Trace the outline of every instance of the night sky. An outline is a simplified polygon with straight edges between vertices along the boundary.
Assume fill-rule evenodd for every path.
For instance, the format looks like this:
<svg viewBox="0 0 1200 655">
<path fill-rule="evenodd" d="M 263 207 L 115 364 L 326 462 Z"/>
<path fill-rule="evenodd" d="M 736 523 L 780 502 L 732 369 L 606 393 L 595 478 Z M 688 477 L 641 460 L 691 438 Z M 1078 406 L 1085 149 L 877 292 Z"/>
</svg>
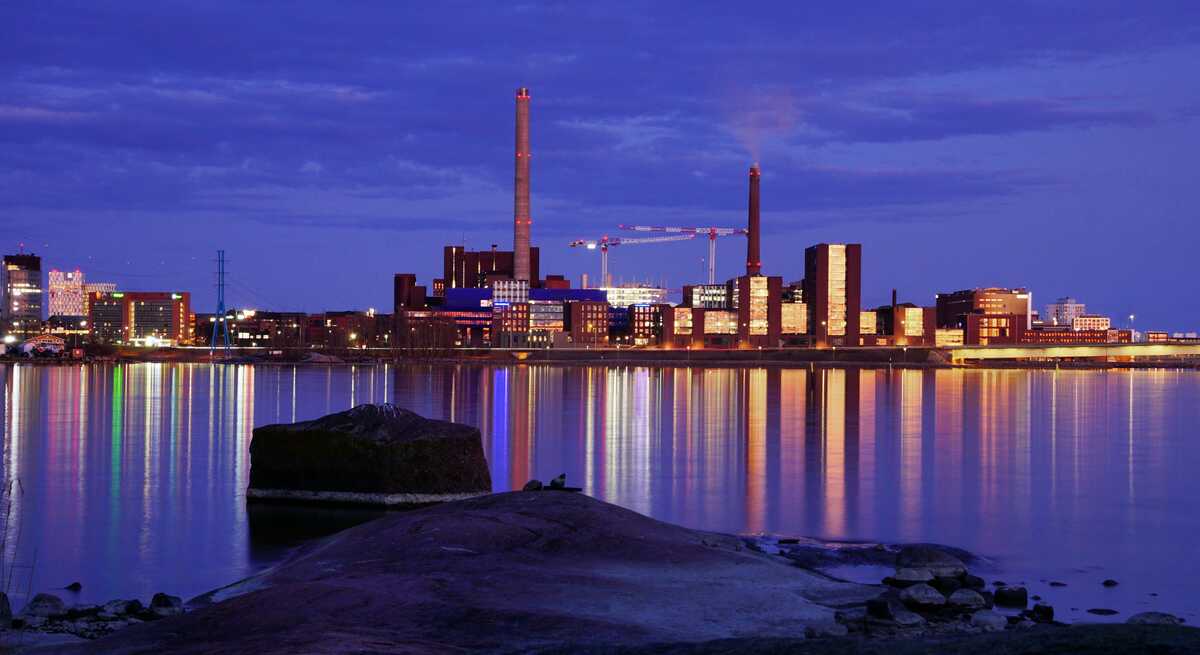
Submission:
<svg viewBox="0 0 1200 655">
<path fill-rule="evenodd" d="M 931 305 L 934 292 L 977 286 L 1029 286 L 1037 306 L 1069 294 L 1116 319 L 1135 312 L 1139 329 L 1200 330 L 1197 265 L 1200 236 L 1200 2 L 882 3 L 817 2 L 581 4 L 451 3 L 258 3 L 251 9 L 218 2 L 6 3 L 0 11 L 0 248 L 13 253 L 20 241 L 44 257 L 44 268 L 82 268 L 91 280 L 117 281 L 125 289 L 193 290 L 196 309 L 207 312 L 214 301 L 212 259 L 220 246 L 232 260 L 229 304 L 279 310 L 391 308 L 391 273 L 411 270 L 424 282 L 440 274 L 442 244 L 511 247 L 514 89 L 528 85 L 533 97 L 533 234 L 545 273 L 597 274 L 598 255 L 565 247 L 570 239 L 617 235 L 618 223 L 745 225 L 746 169 L 755 160 L 763 166 L 764 273 L 800 279 L 803 247 L 824 240 L 864 244 L 864 304 L 881 304 L 897 286 L 902 300 Z M 704 280 L 703 241 L 622 247 L 612 252 L 613 277 L 680 284 Z M 732 277 L 744 261 L 744 239 L 731 236 L 720 243 L 718 275 Z"/>
</svg>

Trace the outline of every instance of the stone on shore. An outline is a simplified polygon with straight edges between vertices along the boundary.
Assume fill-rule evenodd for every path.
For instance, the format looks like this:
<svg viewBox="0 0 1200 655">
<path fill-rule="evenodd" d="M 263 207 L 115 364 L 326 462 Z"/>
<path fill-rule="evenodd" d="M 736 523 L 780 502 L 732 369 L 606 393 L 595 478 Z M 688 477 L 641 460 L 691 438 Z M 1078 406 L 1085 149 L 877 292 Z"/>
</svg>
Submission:
<svg viewBox="0 0 1200 655">
<path fill-rule="evenodd" d="M 1008 621 L 1005 616 L 993 610 L 983 609 L 973 613 L 970 621 L 971 625 L 990 632 L 998 631 L 1002 631 L 1007 627 Z"/>
<path fill-rule="evenodd" d="M 490 492 L 492 484 L 479 430 L 467 425 L 428 419 L 392 404 L 365 405 L 310 421 L 255 427 L 250 448 L 251 463 L 250 482 L 247 497 L 257 499 L 385 505 L 423 504 L 465 498 Z"/>
<path fill-rule="evenodd" d="M 899 595 L 901 601 L 910 608 L 926 610 L 940 608 L 946 604 L 946 598 L 938 591 L 928 584 L 921 583 L 902 589 Z"/>
<path fill-rule="evenodd" d="M 947 604 L 955 608 L 972 611 L 981 609 L 986 607 L 987 603 L 983 596 L 971 589 L 959 589 L 951 594 L 947 600 Z"/>
<path fill-rule="evenodd" d="M 292 653 L 393 652 L 532 652 L 554 645 L 633 645 L 745 637 L 803 639 L 807 627 L 834 623 L 836 607 L 857 605 L 879 592 L 877 587 L 839 582 L 746 548 L 741 538 L 673 526 L 578 493 L 514 492 L 492 495 L 391 514 L 300 549 L 286 561 L 245 583 L 251 591 L 181 615 L 151 622 L 101 638 L 78 652 Z"/>
<path fill-rule="evenodd" d="M 62 599 L 55 595 L 44 593 L 37 593 L 21 612 L 22 617 L 29 617 L 48 618 L 60 616 L 66 614 L 66 608 Z"/>
<path fill-rule="evenodd" d="M 994 601 L 997 606 L 1015 608 L 1025 608 L 1028 603 L 1028 592 L 1024 587 L 1014 586 L 1004 586 L 996 589 L 994 593 Z"/>
<path fill-rule="evenodd" d="M 1129 624 L 1146 625 L 1182 625 L 1185 621 L 1181 618 L 1167 613 L 1150 611 L 1136 614 L 1130 617 L 1125 622 Z"/>
<path fill-rule="evenodd" d="M 888 577 L 883 580 L 884 584 L 894 587 L 903 588 L 911 586 L 920 583 L 928 583 L 934 581 L 934 576 L 930 573 L 928 569 L 906 568 L 899 568 L 893 575 Z"/>
<path fill-rule="evenodd" d="M 962 560 L 941 548 L 928 545 L 910 545 L 902 548 L 897 555 L 897 560 L 896 564 L 898 568 L 923 568 L 929 570 L 934 577 L 958 577 L 964 575 L 967 570 Z"/>
<path fill-rule="evenodd" d="M 150 610 L 155 614 L 159 616 L 174 616 L 183 613 L 183 603 L 180 597 L 168 595 L 160 592 L 155 594 L 152 599 L 150 605 Z"/>
</svg>

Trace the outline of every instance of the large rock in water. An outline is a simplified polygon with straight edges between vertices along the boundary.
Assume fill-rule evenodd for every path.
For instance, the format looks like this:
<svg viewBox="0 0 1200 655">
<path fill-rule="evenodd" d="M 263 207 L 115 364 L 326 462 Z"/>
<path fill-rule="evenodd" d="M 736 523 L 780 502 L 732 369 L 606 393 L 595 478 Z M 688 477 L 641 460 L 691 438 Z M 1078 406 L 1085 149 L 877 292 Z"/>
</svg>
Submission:
<svg viewBox="0 0 1200 655">
<path fill-rule="evenodd" d="M 255 427 L 250 448 L 251 463 L 250 482 L 247 494 L 249 498 L 390 505 L 419 504 L 465 498 L 491 492 L 491 480 L 479 430 L 467 425 L 428 419 L 392 404 L 358 406 L 349 410 L 306 422 Z"/>
</svg>

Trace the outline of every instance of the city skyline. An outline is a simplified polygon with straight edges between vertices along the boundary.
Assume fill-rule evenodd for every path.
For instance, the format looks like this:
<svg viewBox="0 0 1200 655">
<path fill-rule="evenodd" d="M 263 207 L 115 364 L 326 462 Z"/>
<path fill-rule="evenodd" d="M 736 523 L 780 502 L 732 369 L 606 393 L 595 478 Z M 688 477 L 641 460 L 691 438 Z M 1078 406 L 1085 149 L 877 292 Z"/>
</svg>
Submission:
<svg viewBox="0 0 1200 655">
<path fill-rule="evenodd" d="M 894 286 L 902 299 L 928 305 L 935 293 L 984 286 L 1028 287 L 1038 308 L 1061 296 L 1074 296 L 1118 322 L 1134 312 L 1140 325 L 1187 331 L 1200 326 L 1200 307 L 1175 301 L 1195 286 L 1187 248 L 1200 234 L 1184 218 L 1200 199 L 1188 183 L 1197 156 L 1184 145 L 1200 131 L 1200 93 L 1179 83 L 1197 52 L 1196 10 L 1162 3 L 1141 8 L 1089 4 L 1084 11 L 1001 10 L 984 25 L 945 8 L 858 17 L 827 7 L 808 15 L 702 17 L 677 26 L 671 8 L 656 8 L 636 22 L 610 10 L 593 16 L 594 30 L 549 9 L 501 10 L 457 24 L 359 8 L 332 15 L 262 9 L 253 17 L 225 9 L 164 8 L 140 19 L 161 34 L 186 23 L 196 34 L 175 44 L 121 31 L 119 16 L 102 17 L 111 32 L 85 37 L 91 14 L 122 10 L 31 8 L 5 29 L 0 136 L 13 145 L 1 154 L 0 212 L 13 224 L 6 253 L 22 241 L 52 269 L 75 270 L 137 290 L 190 289 L 197 312 L 214 306 L 212 251 L 225 247 L 232 262 L 229 304 L 283 310 L 389 308 L 393 272 L 414 271 L 424 283 L 437 276 L 441 244 L 460 243 L 473 250 L 510 242 L 512 89 L 529 86 L 533 94 L 533 245 L 542 248 L 542 272 L 594 277 L 598 259 L 569 251 L 569 239 L 618 233 L 617 223 L 744 225 L 746 165 L 762 162 L 763 271 L 790 281 L 803 277 L 797 254 L 814 242 L 863 243 L 863 306 L 883 305 Z M 673 288 L 705 279 L 704 245 L 684 242 L 614 253 L 614 278 L 668 279 Z M 718 280 L 737 274 L 744 242 L 728 238 L 718 246 Z M 200 42 L 237 26 L 225 52 Z M 475 39 L 469 56 L 455 44 L 467 36 Z M 778 38 L 756 47 L 755 31 Z M 606 42 L 628 36 L 634 47 Z"/>
</svg>

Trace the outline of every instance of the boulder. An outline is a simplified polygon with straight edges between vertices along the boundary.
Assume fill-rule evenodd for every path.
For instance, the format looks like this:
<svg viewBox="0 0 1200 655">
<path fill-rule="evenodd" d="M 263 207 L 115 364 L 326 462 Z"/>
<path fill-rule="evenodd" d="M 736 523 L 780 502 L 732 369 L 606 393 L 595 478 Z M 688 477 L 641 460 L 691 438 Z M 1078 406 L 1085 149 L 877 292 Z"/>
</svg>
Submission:
<svg viewBox="0 0 1200 655">
<path fill-rule="evenodd" d="M 963 586 L 958 577 L 946 577 L 937 577 L 929 584 L 940 592 L 945 595 L 951 594 Z"/>
<path fill-rule="evenodd" d="M 1036 603 L 1027 616 L 1034 621 L 1038 623 L 1051 623 L 1054 619 L 1054 610 L 1052 606 L 1042 603 Z"/>
<path fill-rule="evenodd" d="M 867 600 L 867 621 L 874 625 L 888 627 L 915 627 L 925 623 L 925 619 L 916 613 L 909 610 L 899 602 L 886 597 Z"/>
<path fill-rule="evenodd" d="M 1130 617 L 1125 622 L 1129 624 L 1148 625 L 1180 625 L 1185 622 L 1182 618 L 1166 613 L 1150 611 L 1136 614 Z"/>
<path fill-rule="evenodd" d="M 150 611 L 157 615 L 162 617 L 179 615 L 183 613 L 183 603 L 180 597 L 168 595 L 160 592 L 155 594 L 152 599 L 150 605 Z"/>
<path fill-rule="evenodd" d="M 1028 592 L 1024 587 L 1008 586 L 1004 586 L 996 589 L 994 593 L 994 601 L 997 606 L 1016 608 L 1025 608 L 1028 603 Z"/>
<path fill-rule="evenodd" d="M 978 592 L 968 589 L 960 589 L 953 592 L 947 600 L 947 603 L 954 608 L 972 611 L 982 609 L 987 606 L 987 602 Z"/>
<path fill-rule="evenodd" d="M 971 625 L 988 632 L 1003 631 L 1006 627 L 1008 623 L 1007 618 L 1003 615 L 992 610 L 984 609 L 973 613 L 970 620 Z"/>
<path fill-rule="evenodd" d="M 900 588 L 905 588 L 920 583 L 928 583 L 933 581 L 934 577 L 927 569 L 909 568 L 900 568 L 893 575 L 883 579 L 885 585 Z"/>
<path fill-rule="evenodd" d="M 903 589 L 900 593 L 900 598 L 903 603 L 911 608 L 922 609 L 930 609 L 942 607 L 946 604 L 946 598 L 938 591 L 929 585 L 923 583 L 919 583 Z"/>
<path fill-rule="evenodd" d="M 959 558 L 940 548 L 928 545 L 912 545 L 901 548 L 897 555 L 897 568 L 927 568 L 935 577 L 957 577 L 966 574 L 966 566 Z"/>
<path fill-rule="evenodd" d="M 143 604 L 137 599 L 129 600 L 118 599 L 107 602 L 101 608 L 101 613 L 116 616 L 140 613 L 143 609 Z"/>
<path fill-rule="evenodd" d="M 565 488 L 566 484 L 566 477 L 565 473 L 564 473 L 552 479 L 549 483 L 549 489 L 561 489 Z"/>
<path fill-rule="evenodd" d="M 980 590 L 986 588 L 986 583 L 984 579 L 978 576 L 972 575 L 968 573 L 962 576 L 962 586 L 969 589 Z"/>
<path fill-rule="evenodd" d="M 523 486 L 522 491 L 538 491 L 542 490 L 543 486 L 542 481 L 535 479 L 531 479 Z"/>
<path fill-rule="evenodd" d="M 458 499 L 489 493 L 492 484 L 479 430 L 470 426 L 425 418 L 392 404 L 365 405 L 310 421 L 255 427 L 250 447 L 251 467 L 247 497 L 254 499 L 386 505 L 412 505 Z"/>
<path fill-rule="evenodd" d="M 67 585 L 64 589 L 70 591 L 74 592 L 78 592 L 82 590 L 82 584 L 78 580 Z"/>
<path fill-rule="evenodd" d="M 28 603 L 21 613 L 24 617 L 32 617 L 49 618 L 64 615 L 66 611 L 65 605 L 61 598 L 51 594 L 39 593 Z"/>
</svg>

